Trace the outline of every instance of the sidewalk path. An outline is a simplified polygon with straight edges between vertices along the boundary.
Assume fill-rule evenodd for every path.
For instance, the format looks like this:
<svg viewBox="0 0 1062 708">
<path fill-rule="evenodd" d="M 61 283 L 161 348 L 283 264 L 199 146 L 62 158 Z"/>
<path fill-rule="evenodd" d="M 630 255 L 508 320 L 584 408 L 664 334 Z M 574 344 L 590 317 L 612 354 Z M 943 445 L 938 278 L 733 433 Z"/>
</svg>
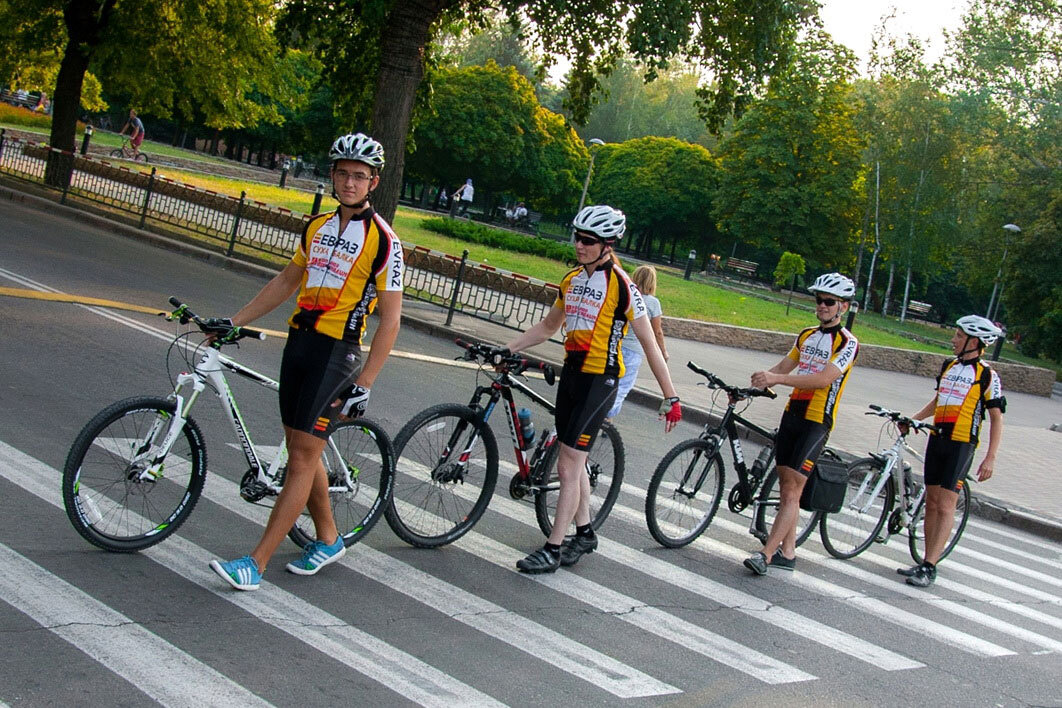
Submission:
<svg viewBox="0 0 1062 708">
<path fill-rule="evenodd" d="M 974 513 L 1062 540 L 1062 474 L 1058 472 L 1057 460 L 1062 459 L 1062 433 L 1049 430 L 1051 425 L 1062 422 L 1062 396 L 1045 397 L 1006 391 L 1008 402 L 1003 437 L 993 478 L 986 483 L 973 485 Z M 922 407 L 933 395 L 933 379 L 857 366 L 847 384 L 830 445 L 858 457 L 893 443 L 882 431 L 882 418 L 864 415 L 870 403 L 910 413 Z M 668 337 L 671 374 L 683 403 L 706 411 L 712 407 L 707 389 L 696 384 L 703 379 L 686 368 L 686 362 L 691 360 L 730 383 L 746 386 L 751 372 L 772 366 L 781 358 L 777 354 L 724 347 Z M 404 317 L 409 323 L 435 329 L 441 335 L 463 336 L 501 343 L 513 337 L 516 331 L 488 322 L 455 313 L 451 327 L 445 328 L 446 311 L 436 306 L 406 300 Z M 778 400 L 758 399 L 742 415 L 770 429 L 778 424 L 789 389 L 780 386 Z M 529 350 L 532 356 L 557 363 L 564 357 L 561 345 L 549 342 Z M 655 398 L 660 394 L 648 366 L 641 367 L 636 386 Z M 974 469 L 979 465 L 987 445 L 981 445 Z M 912 446 L 919 450 L 924 444 L 924 438 L 916 438 Z M 628 404 L 647 399 L 631 395 Z"/>
</svg>

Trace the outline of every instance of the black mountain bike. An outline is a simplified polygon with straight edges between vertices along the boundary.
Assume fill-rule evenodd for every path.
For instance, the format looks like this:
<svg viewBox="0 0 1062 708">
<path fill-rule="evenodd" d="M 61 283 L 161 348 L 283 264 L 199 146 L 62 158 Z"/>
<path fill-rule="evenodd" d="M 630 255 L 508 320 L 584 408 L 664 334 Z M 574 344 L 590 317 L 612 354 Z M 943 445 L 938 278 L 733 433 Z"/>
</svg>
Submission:
<svg viewBox="0 0 1062 708">
<path fill-rule="evenodd" d="M 657 467 L 648 486 L 646 501 L 646 521 L 653 538 L 664 547 L 677 548 L 691 543 L 707 529 L 719 508 L 724 488 L 725 467 L 721 453 L 724 442 L 729 441 L 738 481 L 729 493 L 728 506 L 733 513 L 740 513 L 751 505 L 754 511 L 748 532 L 761 541 L 765 541 L 780 502 L 774 456 L 774 431 L 769 431 L 743 418 L 735 410 L 738 404 L 756 397 L 777 398 L 771 389 L 743 388 L 729 385 L 691 361 L 687 368 L 707 378 L 706 387 L 726 393 L 728 405 L 719 422 L 706 424 L 699 436 L 679 443 L 666 454 Z M 737 428 L 737 423 L 769 440 L 750 468 L 746 465 Z M 820 513 L 801 510 L 797 530 L 797 545 L 802 544 L 812 532 L 820 517 Z M 836 456 L 832 451 L 823 451 L 823 455 Z"/>
<path fill-rule="evenodd" d="M 554 405 L 518 378 L 529 369 L 539 369 L 551 386 L 556 378 L 551 365 L 512 355 L 497 363 L 492 362 L 493 345 L 458 342 L 466 351 L 460 359 L 481 363 L 480 372 L 492 380 L 489 385 L 478 385 L 468 405 L 452 403 L 436 405 L 417 414 L 400 431 L 394 441 L 397 456 L 394 494 L 385 516 L 397 536 L 416 547 L 435 547 L 451 543 L 469 531 L 485 512 L 497 483 L 499 460 L 498 445 L 488 420 L 499 402 L 504 400 L 518 470 L 508 484 L 512 499 L 533 498 L 538 524 L 544 535 L 550 535 L 560 486 L 555 469 L 559 448 L 554 428 L 542 432 L 530 451 L 511 390 L 517 389 L 548 412 L 552 421 Z M 607 518 L 619 494 L 624 470 L 624 450 L 618 431 L 606 421 L 588 454 L 587 469 L 592 492 L 591 523 L 596 530 Z"/>
</svg>

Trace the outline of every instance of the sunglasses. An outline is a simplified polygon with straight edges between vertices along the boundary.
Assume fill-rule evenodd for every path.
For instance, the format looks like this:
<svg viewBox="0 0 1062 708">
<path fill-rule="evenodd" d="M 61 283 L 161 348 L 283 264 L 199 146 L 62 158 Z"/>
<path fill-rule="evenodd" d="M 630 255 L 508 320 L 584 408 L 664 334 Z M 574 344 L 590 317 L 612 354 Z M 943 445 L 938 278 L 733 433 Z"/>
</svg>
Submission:
<svg viewBox="0 0 1062 708">
<path fill-rule="evenodd" d="M 826 305 L 827 307 L 831 307 L 837 304 L 838 300 L 830 298 L 815 297 L 816 304 Z"/>
<path fill-rule="evenodd" d="M 592 246 L 597 245 L 602 243 L 601 240 L 593 237 L 576 234 L 575 241 L 585 246 Z"/>
</svg>

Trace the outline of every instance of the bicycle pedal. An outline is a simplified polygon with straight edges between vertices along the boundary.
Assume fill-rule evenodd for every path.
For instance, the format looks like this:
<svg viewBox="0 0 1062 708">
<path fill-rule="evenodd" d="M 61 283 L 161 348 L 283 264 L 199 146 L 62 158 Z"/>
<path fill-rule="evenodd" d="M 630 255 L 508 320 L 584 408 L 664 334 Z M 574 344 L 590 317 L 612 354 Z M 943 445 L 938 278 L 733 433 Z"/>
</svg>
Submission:
<svg viewBox="0 0 1062 708">
<path fill-rule="evenodd" d="M 241 497 L 245 500 L 252 503 L 259 501 L 267 495 L 268 491 L 268 486 L 257 479 L 257 470 L 251 469 L 246 473 L 241 481 L 240 492 Z"/>
<path fill-rule="evenodd" d="M 882 544 L 887 544 L 892 535 L 887 534 L 882 535 L 878 535 L 874 540 L 875 543 Z"/>
</svg>

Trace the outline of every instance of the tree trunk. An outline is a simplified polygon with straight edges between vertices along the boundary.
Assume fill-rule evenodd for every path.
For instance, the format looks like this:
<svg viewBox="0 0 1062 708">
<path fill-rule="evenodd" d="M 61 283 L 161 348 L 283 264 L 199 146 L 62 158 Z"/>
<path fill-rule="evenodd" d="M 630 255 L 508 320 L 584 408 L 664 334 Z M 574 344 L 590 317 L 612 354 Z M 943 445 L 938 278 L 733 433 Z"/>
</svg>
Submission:
<svg viewBox="0 0 1062 708">
<path fill-rule="evenodd" d="M 455 0 L 404 0 L 394 4 L 381 31 L 380 72 L 377 78 L 375 100 L 372 117 L 372 137 L 383 145 L 386 157 L 386 165 L 372 199 L 373 208 L 389 222 L 393 220 L 402 186 L 407 137 L 409 132 L 416 93 L 424 74 L 425 48 L 430 36 L 430 28 L 442 11 L 455 4 Z"/>
<path fill-rule="evenodd" d="M 888 280 L 883 302 L 882 307 L 882 315 L 887 317 L 891 295 L 891 291 L 894 283 L 895 267 L 895 260 L 891 260 L 890 263 Z"/>
<path fill-rule="evenodd" d="M 52 122 L 49 140 L 51 147 L 73 152 L 75 148 L 77 120 L 84 77 L 95 48 L 99 45 L 101 32 L 109 22 L 116 0 L 105 0 L 101 2 L 89 0 L 72 0 L 64 5 L 63 13 L 68 39 L 57 76 L 53 100 Z M 51 153 L 48 158 L 45 174 L 45 183 L 62 189 L 68 185 L 73 169 L 73 156 Z"/>
</svg>

